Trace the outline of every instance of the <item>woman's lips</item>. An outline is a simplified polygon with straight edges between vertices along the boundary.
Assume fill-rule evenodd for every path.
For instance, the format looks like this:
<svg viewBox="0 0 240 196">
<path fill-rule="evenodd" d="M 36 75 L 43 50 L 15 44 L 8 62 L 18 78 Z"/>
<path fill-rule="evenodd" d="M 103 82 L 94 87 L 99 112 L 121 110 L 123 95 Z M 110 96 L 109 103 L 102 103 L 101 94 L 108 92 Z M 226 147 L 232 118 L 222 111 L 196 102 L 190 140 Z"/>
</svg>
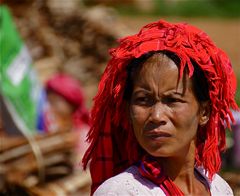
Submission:
<svg viewBox="0 0 240 196">
<path fill-rule="evenodd" d="M 148 131 L 150 132 L 146 132 L 145 134 L 148 138 L 149 137 L 153 139 L 168 138 L 172 136 L 170 133 L 159 131 Z"/>
</svg>

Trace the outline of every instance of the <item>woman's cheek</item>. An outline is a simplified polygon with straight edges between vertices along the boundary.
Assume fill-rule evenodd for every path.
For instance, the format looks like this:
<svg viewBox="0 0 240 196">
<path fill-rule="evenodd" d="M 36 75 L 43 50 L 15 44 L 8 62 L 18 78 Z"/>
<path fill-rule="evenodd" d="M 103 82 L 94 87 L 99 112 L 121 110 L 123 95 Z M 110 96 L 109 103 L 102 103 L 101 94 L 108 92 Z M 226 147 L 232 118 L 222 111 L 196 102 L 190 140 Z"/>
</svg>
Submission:
<svg viewBox="0 0 240 196">
<path fill-rule="evenodd" d="M 146 120 L 148 115 L 147 114 L 147 110 L 142 107 L 136 106 L 132 106 L 131 112 L 131 116 L 132 122 L 134 122 L 140 124 L 144 123 Z"/>
</svg>

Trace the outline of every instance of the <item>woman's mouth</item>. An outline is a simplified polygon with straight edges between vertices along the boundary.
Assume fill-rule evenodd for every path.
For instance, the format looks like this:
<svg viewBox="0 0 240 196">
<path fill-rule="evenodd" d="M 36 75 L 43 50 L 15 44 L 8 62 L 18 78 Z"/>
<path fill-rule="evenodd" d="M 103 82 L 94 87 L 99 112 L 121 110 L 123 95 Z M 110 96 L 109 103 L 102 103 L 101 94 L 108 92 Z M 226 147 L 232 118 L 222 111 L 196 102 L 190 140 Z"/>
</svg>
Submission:
<svg viewBox="0 0 240 196">
<path fill-rule="evenodd" d="M 161 139 L 165 139 L 171 137 L 171 134 L 167 133 L 168 132 L 156 131 L 150 131 L 152 132 L 147 132 L 145 135 L 149 138 L 156 140 Z"/>
</svg>

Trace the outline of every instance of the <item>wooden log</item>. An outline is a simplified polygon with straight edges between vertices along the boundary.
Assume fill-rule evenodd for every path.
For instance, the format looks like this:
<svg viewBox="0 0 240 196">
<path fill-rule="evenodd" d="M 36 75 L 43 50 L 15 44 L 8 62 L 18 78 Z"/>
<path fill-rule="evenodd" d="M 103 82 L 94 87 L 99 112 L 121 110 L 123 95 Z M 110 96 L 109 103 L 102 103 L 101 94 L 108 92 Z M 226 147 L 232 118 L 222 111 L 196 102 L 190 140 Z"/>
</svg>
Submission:
<svg viewBox="0 0 240 196">
<path fill-rule="evenodd" d="M 1 136 L 1 144 L 0 153 L 13 148 L 23 145 L 25 142 L 26 144 L 26 139 L 24 137 L 20 136 L 8 136 L 5 134 Z"/>
<path fill-rule="evenodd" d="M 86 195 L 89 195 L 89 190 L 91 182 L 90 172 L 88 171 L 85 172 L 81 171 L 76 171 L 75 173 L 71 175 L 56 181 L 49 183 L 46 184 L 42 186 L 37 186 L 30 188 L 29 187 L 29 192 L 35 195 L 40 196 L 48 195 L 55 196 L 60 195 L 64 196 L 68 196 L 81 190 L 81 189 L 85 189 L 86 193 Z M 87 189 L 86 190 L 86 185 L 89 188 Z"/>
<path fill-rule="evenodd" d="M 37 162 L 35 158 L 32 154 L 29 155 L 24 157 L 13 162 L 9 162 L 6 167 L 7 173 L 12 173 L 10 172 L 14 170 L 14 171 L 18 170 L 20 172 L 28 174 L 29 173 L 36 171 L 38 168 Z M 44 159 L 44 167 L 48 167 L 55 164 L 65 162 L 67 163 L 69 158 L 69 157 L 64 154 L 64 152 L 60 152 L 58 153 L 53 153 L 43 157 Z"/>
<path fill-rule="evenodd" d="M 45 175 L 53 176 L 54 171 L 56 176 L 68 175 L 66 173 L 71 173 L 73 162 L 71 162 L 73 153 L 76 145 L 77 139 L 75 132 L 60 132 L 58 133 L 50 134 L 46 135 L 36 136 L 36 145 L 38 145 L 42 154 L 43 162 L 41 163 L 43 168 L 45 168 L 46 172 Z M 19 184 L 23 183 L 26 178 L 30 175 L 37 172 L 39 168 L 39 164 L 29 144 L 24 144 L 24 145 L 9 149 L 2 152 L 0 157 L 1 163 L 5 168 L 5 175 L 8 182 L 12 183 Z"/>
<path fill-rule="evenodd" d="M 77 141 L 76 133 L 68 131 L 70 132 L 63 132 L 55 133 L 53 136 L 52 134 L 41 136 L 36 136 L 36 145 L 38 145 L 42 153 L 43 154 L 50 153 L 48 152 L 55 151 L 60 151 L 64 149 L 65 148 L 73 148 Z M 25 141 L 21 143 L 25 145 L 13 144 L 14 148 L 12 148 L 4 146 L 4 151 L 0 151 L 0 163 L 7 162 L 18 158 L 25 155 L 32 153 L 32 150 L 30 144 L 28 144 L 26 139 L 23 140 Z M 8 138 L 4 138 L 5 142 L 7 143 Z"/>
</svg>

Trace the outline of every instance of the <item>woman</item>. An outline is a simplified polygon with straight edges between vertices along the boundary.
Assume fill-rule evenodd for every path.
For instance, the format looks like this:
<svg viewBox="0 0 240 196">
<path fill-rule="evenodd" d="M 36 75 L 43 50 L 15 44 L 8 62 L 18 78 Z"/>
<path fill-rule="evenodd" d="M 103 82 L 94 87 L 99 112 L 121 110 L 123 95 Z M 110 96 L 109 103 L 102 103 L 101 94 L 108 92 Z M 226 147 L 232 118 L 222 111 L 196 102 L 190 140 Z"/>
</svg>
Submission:
<svg viewBox="0 0 240 196">
<path fill-rule="evenodd" d="M 38 127 L 39 129 L 47 132 L 64 131 L 75 131 L 78 138 L 77 147 L 78 159 L 80 160 L 84 154 L 89 144 L 86 141 L 86 136 L 89 129 L 89 113 L 85 105 L 84 92 L 79 82 L 72 77 L 66 74 L 62 73 L 57 73 L 47 80 L 45 87 L 46 91 L 46 98 L 43 103 L 41 108 L 42 112 L 39 112 Z"/>
<path fill-rule="evenodd" d="M 236 90 L 235 79 L 230 62 L 224 52 L 217 48 L 205 33 L 194 27 L 183 23 L 173 24 L 161 20 L 144 26 L 138 34 L 122 39 L 118 48 L 111 50 L 112 56 L 100 82 L 99 89 L 92 112 L 92 126 L 89 135 L 90 146 L 83 160 L 85 166 L 91 159 L 90 168 L 93 182 L 92 187 L 92 194 L 99 195 L 217 195 L 232 195 L 232 190 L 224 180 L 216 174 L 219 170 L 221 164 L 220 153 L 225 147 L 225 131 L 224 122 L 234 121 L 230 108 L 237 109 L 237 105 L 234 100 L 234 95 Z"/>
<path fill-rule="evenodd" d="M 85 107 L 84 92 L 78 81 L 68 75 L 61 73 L 54 75 L 46 82 L 46 88 L 47 98 L 49 105 L 50 110 L 48 116 L 47 123 L 45 128 L 47 131 L 70 130 L 79 128 L 89 124 L 89 116 L 87 108 Z"/>
</svg>

